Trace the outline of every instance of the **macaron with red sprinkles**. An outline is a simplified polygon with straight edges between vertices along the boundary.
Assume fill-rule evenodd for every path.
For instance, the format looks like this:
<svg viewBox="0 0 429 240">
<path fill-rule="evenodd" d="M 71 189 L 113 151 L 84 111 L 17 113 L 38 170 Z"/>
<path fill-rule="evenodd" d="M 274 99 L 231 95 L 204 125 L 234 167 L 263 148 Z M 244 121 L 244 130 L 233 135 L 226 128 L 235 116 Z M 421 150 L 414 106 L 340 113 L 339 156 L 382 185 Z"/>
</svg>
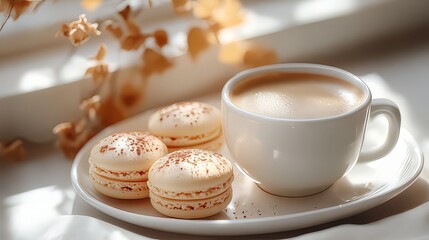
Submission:
<svg viewBox="0 0 429 240">
<path fill-rule="evenodd" d="M 170 152 L 182 149 L 188 149 L 192 148 L 210 150 L 214 151 L 220 148 L 223 142 L 222 126 L 221 121 L 221 115 L 220 110 L 213 106 L 206 103 L 198 102 L 179 102 L 160 109 L 151 116 L 148 123 L 148 131 L 162 140 L 167 146 Z"/>
<path fill-rule="evenodd" d="M 169 152 L 164 143 L 156 137 L 147 133 L 141 132 L 127 132 L 125 133 L 119 133 L 111 135 L 101 140 L 96 144 L 92 148 L 89 159 L 89 174 L 92 185 L 99 192 L 110 197 L 122 199 L 138 199 L 148 197 L 149 193 L 147 185 L 148 175 L 148 171 L 154 162 Z"/>
<path fill-rule="evenodd" d="M 202 218 L 214 215 L 225 209 L 232 199 L 233 168 L 231 162 L 220 154 L 210 151 L 198 149 L 183 149 L 168 154 L 156 161 L 149 170 L 149 175 L 148 186 L 150 190 L 150 200 L 153 207 L 159 212 L 170 217 L 187 219 Z"/>
</svg>

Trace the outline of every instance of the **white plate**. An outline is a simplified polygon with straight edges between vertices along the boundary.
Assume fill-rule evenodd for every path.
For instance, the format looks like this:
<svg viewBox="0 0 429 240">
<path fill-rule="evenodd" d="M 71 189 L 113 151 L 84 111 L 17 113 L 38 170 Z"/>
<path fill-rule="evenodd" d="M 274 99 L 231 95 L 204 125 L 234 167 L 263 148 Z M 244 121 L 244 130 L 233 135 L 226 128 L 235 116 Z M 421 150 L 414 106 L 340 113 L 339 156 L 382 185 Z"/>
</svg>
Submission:
<svg viewBox="0 0 429 240">
<path fill-rule="evenodd" d="M 324 192 L 312 196 L 300 198 L 287 198 L 279 197 L 268 194 L 255 185 L 251 180 L 236 169 L 233 185 L 234 194 L 232 201 L 224 211 L 210 218 L 195 220 L 185 220 L 166 217 L 156 212 L 152 207 L 148 199 L 140 200 L 122 200 L 110 198 L 102 195 L 93 188 L 89 180 L 88 170 L 89 166 L 87 161 L 91 147 L 99 139 L 115 132 L 145 130 L 148 118 L 153 111 L 148 111 L 106 129 L 90 141 L 79 153 L 74 161 L 71 172 L 72 184 L 79 195 L 90 204 L 99 210 L 111 216 L 133 224 L 160 230 L 181 233 L 205 235 L 234 235 L 255 234 L 284 231 L 307 227 L 347 217 L 364 211 L 383 203 L 403 191 L 416 180 L 423 167 L 423 156 L 417 143 L 407 130 L 402 129 L 399 141 L 395 148 L 388 156 L 371 162 L 359 163 L 344 177 Z M 198 99 L 215 105 L 219 105 L 218 98 L 209 97 L 204 99 Z M 224 144 L 220 152 L 233 161 Z"/>
</svg>

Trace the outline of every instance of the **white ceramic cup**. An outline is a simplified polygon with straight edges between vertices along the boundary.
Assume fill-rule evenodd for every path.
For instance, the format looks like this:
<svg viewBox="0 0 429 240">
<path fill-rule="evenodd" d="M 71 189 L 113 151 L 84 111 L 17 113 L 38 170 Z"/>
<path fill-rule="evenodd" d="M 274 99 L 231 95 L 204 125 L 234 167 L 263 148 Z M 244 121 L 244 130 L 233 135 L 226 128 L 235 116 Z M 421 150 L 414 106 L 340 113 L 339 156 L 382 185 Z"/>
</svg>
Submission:
<svg viewBox="0 0 429 240">
<path fill-rule="evenodd" d="M 399 136 L 401 118 L 399 109 L 392 101 L 385 99 L 373 99 L 370 90 L 366 84 L 356 76 L 346 71 L 337 68 L 321 65 L 296 63 L 298 64 L 279 64 L 260 67 L 243 71 L 231 78 L 225 85 L 222 92 L 222 118 L 224 134 L 227 146 L 235 161 L 236 165 L 259 185 L 263 190 L 276 195 L 294 197 L 304 196 L 314 194 L 325 190 L 342 177 L 356 164 L 357 160 L 374 160 L 388 154 L 395 146 Z M 254 114 L 239 108 L 231 101 L 230 96 L 231 91 L 237 83 L 252 76 L 261 74 L 265 72 L 293 72 L 321 74 L 339 78 L 351 83 L 361 89 L 364 94 L 364 99 L 362 103 L 348 112 L 337 116 L 311 119 L 297 119 L 275 118 Z M 376 148 L 366 152 L 361 151 L 368 119 L 382 115 L 388 120 L 388 130 L 386 140 Z"/>
</svg>

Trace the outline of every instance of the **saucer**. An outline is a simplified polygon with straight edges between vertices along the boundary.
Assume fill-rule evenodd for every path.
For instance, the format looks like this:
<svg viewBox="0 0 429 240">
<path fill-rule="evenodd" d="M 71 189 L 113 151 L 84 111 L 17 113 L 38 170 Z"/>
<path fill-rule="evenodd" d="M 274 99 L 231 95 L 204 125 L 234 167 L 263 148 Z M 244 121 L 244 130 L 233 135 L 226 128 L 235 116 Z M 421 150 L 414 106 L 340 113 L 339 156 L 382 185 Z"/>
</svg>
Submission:
<svg viewBox="0 0 429 240">
<path fill-rule="evenodd" d="M 111 198 L 98 193 L 90 184 L 88 158 L 93 144 L 102 138 L 113 133 L 127 131 L 145 131 L 147 124 L 147 120 L 154 110 L 146 112 L 107 128 L 85 145 L 74 160 L 71 172 L 72 184 L 78 194 L 87 202 L 99 210 L 111 216 L 133 224 L 158 230 L 188 234 L 207 235 L 235 235 L 258 234 L 285 231 L 308 227 L 332 221 L 360 213 L 381 204 L 399 194 L 414 182 L 422 170 L 423 166 L 423 157 L 420 148 L 413 137 L 406 129 L 402 129 L 397 145 L 391 153 L 383 158 L 367 162 L 358 162 L 352 170 L 328 189 L 318 194 L 306 197 L 296 198 L 288 198 L 271 195 L 260 189 L 255 183 L 236 168 L 234 169 L 235 177 L 233 184 L 233 199 L 226 209 L 220 213 L 208 218 L 195 220 L 188 220 L 169 218 L 158 213 L 151 205 L 149 199 L 137 200 L 123 200 Z M 227 159 L 233 160 L 224 144 L 220 151 Z M 213 99 L 205 99 L 209 104 L 218 105 Z"/>
</svg>

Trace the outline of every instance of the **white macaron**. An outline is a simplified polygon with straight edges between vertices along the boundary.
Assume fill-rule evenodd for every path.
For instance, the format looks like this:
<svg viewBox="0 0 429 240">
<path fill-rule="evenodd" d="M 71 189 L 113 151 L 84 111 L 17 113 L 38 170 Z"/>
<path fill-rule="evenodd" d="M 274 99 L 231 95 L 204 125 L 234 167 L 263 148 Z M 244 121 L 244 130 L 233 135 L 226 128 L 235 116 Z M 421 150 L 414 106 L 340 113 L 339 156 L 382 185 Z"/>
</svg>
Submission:
<svg viewBox="0 0 429 240">
<path fill-rule="evenodd" d="M 149 172 L 148 186 L 150 190 L 150 197 L 152 206 L 161 213 L 170 217 L 191 219 L 207 217 L 219 213 L 230 203 L 232 196 L 233 167 L 229 160 L 228 160 L 220 154 L 210 151 L 198 149 L 183 149 L 168 154 L 156 161 L 152 166 Z"/>
<path fill-rule="evenodd" d="M 93 146 L 89 159 L 90 168 L 89 171 L 91 181 L 95 189 L 101 193 L 108 196 L 121 199 L 135 199 L 148 197 L 148 188 L 147 186 L 148 172 L 154 162 L 168 153 L 167 148 L 163 142 L 156 137 L 143 132 L 129 132 L 125 133 L 119 133 L 111 135 L 101 140 Z"/>
<path fill-rule="evenodd" d="M 163 108 L 154 113 L 150 118 L 148 124 L 148 131 L 162 140 L 167 146 L 170 152 L 181 149 L 192 148 L 211 150 L 216 150 L 222 145 L 223 141 L 221 118 L 220 110 L 215 107 L 205 103 L 197 102 L 179 102 Z"/>
</svg>

